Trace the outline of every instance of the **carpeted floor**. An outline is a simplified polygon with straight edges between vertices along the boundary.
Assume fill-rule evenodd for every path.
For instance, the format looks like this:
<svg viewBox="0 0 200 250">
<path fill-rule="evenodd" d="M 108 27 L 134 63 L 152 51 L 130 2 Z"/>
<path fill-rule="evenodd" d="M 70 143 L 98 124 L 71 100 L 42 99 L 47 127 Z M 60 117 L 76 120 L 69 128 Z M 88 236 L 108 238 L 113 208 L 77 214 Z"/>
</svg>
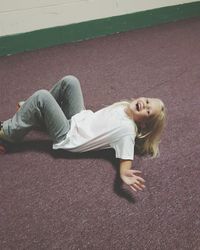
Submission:
<svg viewBox="0 0 200 250">
<path fill-rule="evenodd" d="M 94 110 L 122 99 L 141 96 L 158 97 L 165 101 L 168 111 L 168 125 L 162 138 L 161 155 L 158 159 L 151 160 L 135 157 L 134 168 L 142 170 L 147 186 L 145 192 L 131 193 L 126 187 L 121 185 L 118 175 L 118 163 L 112 150 L 82 154 L 73 154 L 65 152 L 53 152 L 48 137 L 40 132 L 31 132 L 24 142 L 13 149 L 9 154 L 0 156 L 0 249 L 5 250 L 71 249 L 118 250 L 170 250 L 200 250 L 200 138 L 199 134 L 200 116 L 200 18 L 187 20 L 133 31 L 87 41 L 0 58 L 0 120 L 6 119 L 14 114 L 17 101 L 26 98 L 36 90 L 42 88 L 49 89 L 58 79 L 68 74 L 76 75 L 81 82 L 87 108 Z"/>
</svg>

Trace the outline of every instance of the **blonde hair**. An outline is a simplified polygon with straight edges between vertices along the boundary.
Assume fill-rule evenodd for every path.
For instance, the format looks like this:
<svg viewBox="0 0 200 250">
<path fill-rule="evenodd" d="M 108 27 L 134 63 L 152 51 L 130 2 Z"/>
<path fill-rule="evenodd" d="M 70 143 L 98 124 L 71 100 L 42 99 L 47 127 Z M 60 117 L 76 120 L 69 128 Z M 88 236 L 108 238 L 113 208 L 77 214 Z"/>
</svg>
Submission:
<svg viewBox="0 0 200 250">
<path fill-rule="evenodd" d="M 151 117 L 145 122 L 146 124 L 145 128 L 140 128 L 138 133 L 136 137 L 136 149 L 140 155 L 149 155 L 153 157 L 154 158 L 158 156 L 159 156 L 159 147 L 161 135 L 165 126 L 166 122 L 166 109 L 163 103 L 161 101 L 162 105 L 160 113 Z"/>
<path fill-rule="evenodd" d="M 161 135 L 165 126 L 166 122 L 166 109 L 163 102 L 159 99 L 161 103 L 161 111 L 157 114 L 150 117 L 145 121 L 146 126 L 144 128 L 138 124 L 136 124 L 137 126 L 137 132 L 135 142 L 135 150 L 136 154 L 143 155 L 149 155 L 153 158 L 159 156 L 159 147 Z M 115 103 L 110 106 L 115 106 L 122 105 L 128 107 L 129 105 L 133 100 L 132 98 L 131 100 L 127 100 Z"/>
</svg>

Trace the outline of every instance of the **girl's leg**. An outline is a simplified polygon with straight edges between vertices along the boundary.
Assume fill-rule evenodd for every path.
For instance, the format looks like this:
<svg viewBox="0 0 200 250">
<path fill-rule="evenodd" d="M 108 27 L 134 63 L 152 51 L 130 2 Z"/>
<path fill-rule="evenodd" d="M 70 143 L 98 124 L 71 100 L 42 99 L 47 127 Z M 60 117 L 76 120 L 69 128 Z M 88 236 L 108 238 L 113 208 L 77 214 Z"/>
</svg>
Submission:
<svg viewBox="0 0 200 250">
<path fill-rule="evenodd" d="M 78 113 L 82 110 L 85 109 L 83 97 L 79 80 L 74 76 L 70 75 L 63 77 L 59 82 L 54 85 L 50 92 L 56 100 L 62 109 L 67 119 L 71 119 L 72 116 Z"/>
<path fill-rule="evenodd" d="M 49 91 L 45 90 L 40 90 L 36 92 L 29 98 L 26 101 L 13 117 L 13 118 L 3 122 L 3 130 L 6 137 L 13 142 L 21 140 L 31 129 L 40 125 L 44 125 L 47 131 L 51 138 L 54 142 L 58 142 L 62 141 L 65 137 L 70 128 L 70 122 L 66 118 L 63 112 L 58 104 L 54 98 Z"/>
</svg>

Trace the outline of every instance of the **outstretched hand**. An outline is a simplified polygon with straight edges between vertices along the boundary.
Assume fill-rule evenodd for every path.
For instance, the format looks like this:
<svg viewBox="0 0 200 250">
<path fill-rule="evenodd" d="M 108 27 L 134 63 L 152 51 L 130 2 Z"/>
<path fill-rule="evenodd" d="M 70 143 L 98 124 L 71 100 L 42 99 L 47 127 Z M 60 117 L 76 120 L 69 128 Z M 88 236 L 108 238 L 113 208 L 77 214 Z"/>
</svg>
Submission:
<svg viewBox="0 0 200 250">
<path fill-rule="evenodd" d="M 121 179 L 122 177 L 123 182 L 130 186 L 130 188 L 136 192 L 139 190 L 142 191 L 145 187 L 144 182 L 145 184 L 145 180 L 141 177 L 138 175 L 141 174 L 141 171 L 137 170 L 128 169 L 124 171 L 123 170 L 123 174 L 121 174 Z"/>
</svg>

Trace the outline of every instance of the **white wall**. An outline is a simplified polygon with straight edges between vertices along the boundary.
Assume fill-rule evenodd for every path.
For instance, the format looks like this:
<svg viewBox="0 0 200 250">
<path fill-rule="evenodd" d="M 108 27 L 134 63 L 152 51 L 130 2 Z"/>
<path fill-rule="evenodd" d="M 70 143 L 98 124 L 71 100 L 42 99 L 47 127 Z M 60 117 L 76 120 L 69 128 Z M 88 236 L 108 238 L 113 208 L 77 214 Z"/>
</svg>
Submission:
<svg viewBox="0 0 200 250">
<path fill-rule="evenodd" d="M 46 28 L 59 26 L 91 20 L 108 17 L 121 15 L 145 10 L 186 3 L 194 2 L 199 0 L 165 0 L 161 1 L 155 0 L 84 0 L 0 0 L 0 36 L 3 36 L 11 34 L 21 33 Z"/>
</svg>

